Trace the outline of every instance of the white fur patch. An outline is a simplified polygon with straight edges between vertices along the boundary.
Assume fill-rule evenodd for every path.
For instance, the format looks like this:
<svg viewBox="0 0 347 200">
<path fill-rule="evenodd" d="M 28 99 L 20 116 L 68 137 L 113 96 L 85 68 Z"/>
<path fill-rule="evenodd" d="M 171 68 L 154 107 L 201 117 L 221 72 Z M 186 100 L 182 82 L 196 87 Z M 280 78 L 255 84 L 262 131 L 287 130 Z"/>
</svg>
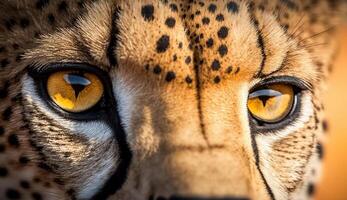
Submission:
<svg viewBox="0 0 347 200">
<path fill-rule="evenodd" d="M 112 152 L 110 152 L 106 155 L 102 155 L 104 156 L 103 162 L 104 160 L 104 165 L 100 168 L 99 166 L 98 171 L 98 173 L 90 173 L 91 175 L 89 179 L 87 179 L 85 183 L 81 185 L 81 187 L 77 195 L 78 199 L 88 199 L 90 198 L 100 190 L 103 185 L 108 179 L 110 176 L 111 172 L 115 169 L 116 165 L 114 158 L 112 155 Z"/>
<path fill-rule="evenodd" d="M 272 147 L 273 143 L 279 140 L 284 138 L 297 130 L 303 128 L 308 121 L 309 121 L 313 114 L 313 105 L 309 96 L 309 95 L 304 94 L 302 98 L 300 115 L 293 124 L 289 125 L 285 128 L 276 133 L 256 135 L 256 140 L 259 152 L 260 162 L 262 172 L 266 180 L 273 192 L 276 199 L 288 199 L 288 194 L 285 188 L 279 179 L 271 172 L 276 171 L 270 165 L 273 161 L 269 160 L 268 154 L 269 156 L 272 151 Z"/>
<path fill-rule="evenodd" d="M 71 131 L 70 134 L 77 134 L 81 135 L 85 137 L 92 143 L 102 144 L 102 143 L 112 139 L 113 133 L 110 127 L 105 123 L 101 121 L 82 122 L 64 118 L 59 115 L 52 110 L 37 93 L 36 87 L 32 78 L 26 75 L 23 80 L 23 86 L 22 91 L 25 99 L 31 104 L 36 106 L 40 111 L 42 113 L 46 115 L 50 118 L 56 123 L 65 128 Z M 101 167 L 99 165 L 95 172 L 89 173 L 90 177 L 84 182 L 80 184 L 80 188 L 77 188 L 77 194 L 78 198 L 84 199 L 89 198 L 95 194 L 101 188 L 112 172 L 116 168 L 117 162 L 114 156 L 115 153 L 113 149 L 110 149 L 103 157 Z"/>
</svg>

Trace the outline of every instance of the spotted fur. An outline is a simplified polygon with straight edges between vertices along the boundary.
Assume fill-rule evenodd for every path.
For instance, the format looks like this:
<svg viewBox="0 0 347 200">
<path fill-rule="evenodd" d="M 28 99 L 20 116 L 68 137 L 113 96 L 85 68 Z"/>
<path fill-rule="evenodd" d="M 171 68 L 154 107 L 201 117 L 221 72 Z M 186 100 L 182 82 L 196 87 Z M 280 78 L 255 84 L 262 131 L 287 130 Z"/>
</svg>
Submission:
<svg viewBox="0 0 347 200">
<path fill-rule="evenodd" d="M 346 10 L 344 1 L 312 0 L 308 1 L 290 0 L 224 0 L 212 1 L 190 0 L 135 1 L 81 0 L 2 0 L 0 6 L 0 199 L 158 199 L 216 198 L 275 199 L 309 199 L 313 197 L 320 174 L 320 163 L 324 156 L 324 133 L 327 126 L 321 95 L 334 58 L 336 43 L 334 36 Z M 94 121 L 82 121 L 69 118 L 55 111 L 41 95 L 34 78 L 29 73 L 34 69 L 44 69 L 52 63 L 81 63 L 98 69 L 106 73 L 109 106 L 105 115 Z M 246 105 L 248 91 L 256 84 L 265 79 L 279 76 L 292 76 L 301 80 L 310 87 L 302 96 L 300 112 L 292 122 L 275 131 L 259 132 L 251 125 Z"/>
</svg>

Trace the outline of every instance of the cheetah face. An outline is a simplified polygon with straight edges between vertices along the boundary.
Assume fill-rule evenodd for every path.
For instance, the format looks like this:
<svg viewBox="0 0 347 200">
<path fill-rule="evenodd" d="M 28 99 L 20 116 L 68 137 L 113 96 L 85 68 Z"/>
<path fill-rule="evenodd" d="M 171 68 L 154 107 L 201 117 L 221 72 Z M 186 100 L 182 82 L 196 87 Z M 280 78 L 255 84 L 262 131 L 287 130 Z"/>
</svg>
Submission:
<svg viewBox="0 0 347 200">
<path fill-rule="evenodd" d="M 21 99 L 24 117 L 29 133 L 21 138 L 31 142 L 29 155 L 34 155 L 30 167 L 38 167 L 51 174 L 61 183 L 57 191 L 46 194 L 49 199 L 62 193 L 66 198 L 89 199 L 198 199 L 306 199 L 312 194 L 319 169 L 322 149 L 322 104 L 320 98 L 323 81 L 333 54 L 335 43 L 330 39 L 333 31 L 328 31 L 315 37 L 311 36 L 326 30 L 331 25 L 325 23 L 328 12 L 320 18 L 312 14 L 330 5 L 324 0 L 311 5 L 292 1 L 182 1 L 100 1 L 84 4 L 85 11 L 75 16 L 73 26 L 56 16 L 43 14 L 29 21 L 36 22 L 42 33 L 29 47 L 25 48 L 21 64 L 26 67 L 20 82 Z M 46 1 L 42 6 L 42 14 L 55 9 L 57 4 Z M 64 2 L 64 10 L 74 9 L 74 2 Z M 325 43 L 324 48 L 315 48 L 321 42 Z M 45 26 L 57 27 L 46 31 Z"/>
</svg>

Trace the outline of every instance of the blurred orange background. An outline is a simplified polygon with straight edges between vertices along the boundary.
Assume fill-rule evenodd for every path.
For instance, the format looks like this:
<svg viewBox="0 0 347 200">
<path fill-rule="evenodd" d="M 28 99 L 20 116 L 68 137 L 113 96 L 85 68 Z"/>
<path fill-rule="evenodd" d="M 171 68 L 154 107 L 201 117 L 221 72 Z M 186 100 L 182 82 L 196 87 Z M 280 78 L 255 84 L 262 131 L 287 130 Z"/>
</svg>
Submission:
<svg viewBox="0 0 347 200">
<path fill-rule="evenodd" d="M 326 94 L 326 114 L 329 124 L 329 129 L 328 140 L 325 147 L 324 164 L 324 172 L 321 184 L 319 185 L 316 197 L 317 200 L 338 200 L 347 199 L 347 119 L 347 96 L 347 25 L 342 28 L 340 35 L 340 50 L 334 68 L 333 72 L 329 80 L 329 87 Z"/>
</svg>

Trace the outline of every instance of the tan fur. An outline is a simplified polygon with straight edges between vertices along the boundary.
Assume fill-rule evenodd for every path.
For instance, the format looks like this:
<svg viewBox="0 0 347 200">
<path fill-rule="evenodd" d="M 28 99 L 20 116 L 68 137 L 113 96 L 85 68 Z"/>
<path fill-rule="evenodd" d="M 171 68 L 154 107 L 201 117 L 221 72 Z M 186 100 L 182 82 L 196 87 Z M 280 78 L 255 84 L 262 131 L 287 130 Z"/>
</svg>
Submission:
<svg viewBox="0 0 347 200">
<path fill-rule="evenodd" d="M 337 6 L 324 0 L 313 2 L 285 0 L 232 1 L 238 5 L 236 12 L 230 11 L 227 5 L 230 0 L 208 1 L 128 1 L 77 1 L 32 1 L 26 0 L 11 1 L 0 2 L 0 20 L 4 22 L 0 26 L 0 126 L 5 131 L 0 137 L 0 148 L 6 148 L 0 154 L 0 171 L 5 169 L 7 173 L 0 180 L 0 200 L 16 195 L 23 199 L 35 198 L 56 199 L 91 198 L 101 190 L 108 178 L 120 168 L 122 148 L 117 133 L 108 122 L 98 119 L 92 122 L 80 122 L 60 115 L 41 97 L 33 79 L 27 72 L 31 69 L 45 69 L 52 63 L 86 63 L 106 72 L 111 82 L 110 86 L 118 107 L 109 113 L 120 116 L 120 123 L 126 135 L 126 142 L 132 154 L 125 181 L 117 191 L 106 195 L 111 199 L 124 199 L 137 200 L 176 196 L 209 198 L 238 197 L 254 199 L 288 199 L 309 199 L 319 176 L 320 160 L 317 148 L 324 143 L 323 126 L 324 116 L 321 95 L 337 45 L 334 40 L 335 28 L 341 21 L 345 6 L 342 1 L 336 1 Z M 247 104 L 248 91 L 262 79 L 280 76 L 292 76 L 301 80 L 310 88 L 303 93 L 300 115 L 290 124 L 279 130 L 258 134 L 250 126 Z M 146 19 L 141 11 L 145 5 L 152 5 L 154 9 L 153 18 Z M 164 36 L 170 41 L 166 50 L 158 50 L 158 40 Z M 223 38 L 219 32 L 223 26 L 228 28 L 227 34 Z M 173 27 L 167 26 L 166 21 L 170 17 L 175 20 Z M 224 44 L 228 50 L 222 56 L 218 49 Z M 212 65 L 218 59 L 219 69 L 213 69 Z M 217 7 L 213 12 L 208 9 L 211 3 Z M 30 183 L 30 188 L 25 187 L 23 182 Z M 209 46 L 209 39 L 213 39 L 213 45 Z M 173 9 L 172 4 L 177 5 L 177 11 Z M 222 20 L 215 19 L 222 14 Z M 209 23 L 202 23 L 208 17 Z"/>
</svg>

